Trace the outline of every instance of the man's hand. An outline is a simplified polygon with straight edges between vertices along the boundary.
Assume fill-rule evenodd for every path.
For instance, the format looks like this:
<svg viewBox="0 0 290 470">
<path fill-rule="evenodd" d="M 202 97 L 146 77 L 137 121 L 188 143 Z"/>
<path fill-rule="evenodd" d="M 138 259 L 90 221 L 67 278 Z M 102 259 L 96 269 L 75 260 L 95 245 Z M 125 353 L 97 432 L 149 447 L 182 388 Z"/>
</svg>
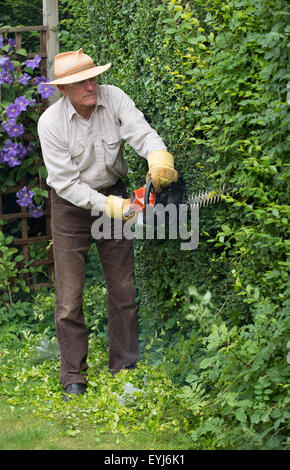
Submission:
<svg viewBox="0 0 290 470">
<path fill-rule="evenodd" d="M 132 210 L 130 202 L 130 199 L 124 199 L 120 197 L 112 195 L 111 195 L 107 197 L 105 209 L 105 213 L 108 217 L 121 220 L 128 220 L 132 218 L 135 214 L 134 210 Z"/>
<path fill-rule="evenodd" d="M 164 150 L 162 150 L 153 152 L 148 155 L 148 162 L 149 170 L 146 176 L 146 181 L 147 183 L 150 177 L 154 188 L 154 191 L 158 193 L 162 191 L 162 189 L 168 187 L 172 182 L 176 182 L 178 178 L 178 174 L 174 167 L 174 158 L 172 154 Z"/>
</svg>

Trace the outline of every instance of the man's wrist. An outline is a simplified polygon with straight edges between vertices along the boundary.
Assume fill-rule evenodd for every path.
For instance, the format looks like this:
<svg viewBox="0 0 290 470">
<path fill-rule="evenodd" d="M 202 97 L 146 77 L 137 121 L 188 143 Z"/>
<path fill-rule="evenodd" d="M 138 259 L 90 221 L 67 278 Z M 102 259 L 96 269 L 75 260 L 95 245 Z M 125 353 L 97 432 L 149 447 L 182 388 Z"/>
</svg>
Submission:
<svg viewBox="0 0 290 470">
<path fill-rule="evenodd" d="M 149 168 L 154 167 L 169 167 L 174 168 L 174 159 L 173 155 L 169 152 L 165 150 L 160 150 L 149 153 L 147 159 Z"/>
</svg>

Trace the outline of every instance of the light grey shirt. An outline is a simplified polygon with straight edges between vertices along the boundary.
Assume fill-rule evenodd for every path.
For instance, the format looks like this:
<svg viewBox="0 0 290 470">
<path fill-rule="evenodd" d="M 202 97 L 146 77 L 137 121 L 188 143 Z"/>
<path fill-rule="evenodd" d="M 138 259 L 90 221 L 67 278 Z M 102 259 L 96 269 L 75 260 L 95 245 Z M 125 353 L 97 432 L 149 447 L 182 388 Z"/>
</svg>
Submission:
<svg viewBox="0 0 290 470">
<path fill-rule="evenodd" d="M 48 173 L 47 184 L 54 189 L 59 196 L 75 205 L 86 209 L 104 211 L 106 199 L 98 190 L 114 185 L 118 179 L 126 176 L 128 170 L 126 162 L 122 155 L 122 140 L 126 141 L 140 156 L 146 159 L 149 153 L 158 150 L 166 150 L 166 146 L 155 130 L 147 123 L 142 112 L 137 109 L 133 101 L 120 89 L 111 85 L 97 85 L 97 103 L 90 120 L 86 120 L 78 114 L 67 96 L 62 97 L 42 114 L 38 122 L 38 130 L 44 162 Z"/>
</svg>

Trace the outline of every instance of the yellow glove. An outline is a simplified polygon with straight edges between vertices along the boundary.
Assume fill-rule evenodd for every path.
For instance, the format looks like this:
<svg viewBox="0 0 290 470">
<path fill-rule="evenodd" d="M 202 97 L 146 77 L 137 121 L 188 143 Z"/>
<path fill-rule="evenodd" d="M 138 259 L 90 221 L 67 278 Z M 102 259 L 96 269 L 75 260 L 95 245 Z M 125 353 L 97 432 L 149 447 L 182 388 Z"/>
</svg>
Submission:
<svg viewBox="0 0 290 470">
<path fill-rule="evenodd" d="M 121 220 L 128 220 L 135 216 L 135 212 L 131 210 L 130 199 L 124 199 L 120 197 L 112 195 L 109 195 L 107 198 L 105 208 L 105 213 L 108 217 Z"/>
<path fill-rule="evenodd" d="M 150 153 L 148 156 L 148 162 L 149 170 L 146 176 L 146 181 L 147 183 L 150 177 L 154 188 L 155 193 L 161 192 L 162 189 L 168 187 L 172 182 L 176 182 L 178 178 L 178 174 L 174 167 L 174 158 L 172 154 L 164 150 L 160 150 Z"/>
</svg>

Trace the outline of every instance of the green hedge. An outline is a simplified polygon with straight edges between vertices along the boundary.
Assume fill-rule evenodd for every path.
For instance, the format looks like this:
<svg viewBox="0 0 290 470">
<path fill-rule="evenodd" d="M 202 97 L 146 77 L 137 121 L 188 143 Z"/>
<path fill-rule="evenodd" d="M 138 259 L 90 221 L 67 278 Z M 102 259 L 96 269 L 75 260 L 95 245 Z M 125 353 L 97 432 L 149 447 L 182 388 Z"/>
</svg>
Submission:
<svg viewBox="0 0 290 470">
<path fill-rule="evenodd" d="M 287 244 L 288 234 L 287 152 L 289 129 L 287 94 L 287 47 L 289 31 L 287 2 L 283 0 L 196 1 L 187 3 L 180 0 L 131 0 L 98 2 L 94 0 L 60 1 L 61 8 L 68 8 L 70 19 L 63 17 L 59 28 L 63 50 L 82 46 L 99 64 L 112 62 L 113 66 L 100 80 L 120 87 L 131 96 L 175 156 L 176 167 L 185 180 L 188 193 L 225 185 L 236 187 L 236 191 L 222 204 L 202 209 L 200 215 L 200 244 L 196 251 L 181 251 L 179 240 L 136 242 L 136 264 L 141 336 L 143 352 L 149 354 L 153 363 L 165 368 L 181 386 L 181 391 L 187 404 L 192 439 L 205 448 L 285 448 L 288 398 L 287 334 L 289 306 L 287 294 L 288 284 Z M 125 144 L 125 151 L 130 169 L 127 183 L 130 190 L 139 186 L 146 173 L 146 164 Z"/>
</svg>

